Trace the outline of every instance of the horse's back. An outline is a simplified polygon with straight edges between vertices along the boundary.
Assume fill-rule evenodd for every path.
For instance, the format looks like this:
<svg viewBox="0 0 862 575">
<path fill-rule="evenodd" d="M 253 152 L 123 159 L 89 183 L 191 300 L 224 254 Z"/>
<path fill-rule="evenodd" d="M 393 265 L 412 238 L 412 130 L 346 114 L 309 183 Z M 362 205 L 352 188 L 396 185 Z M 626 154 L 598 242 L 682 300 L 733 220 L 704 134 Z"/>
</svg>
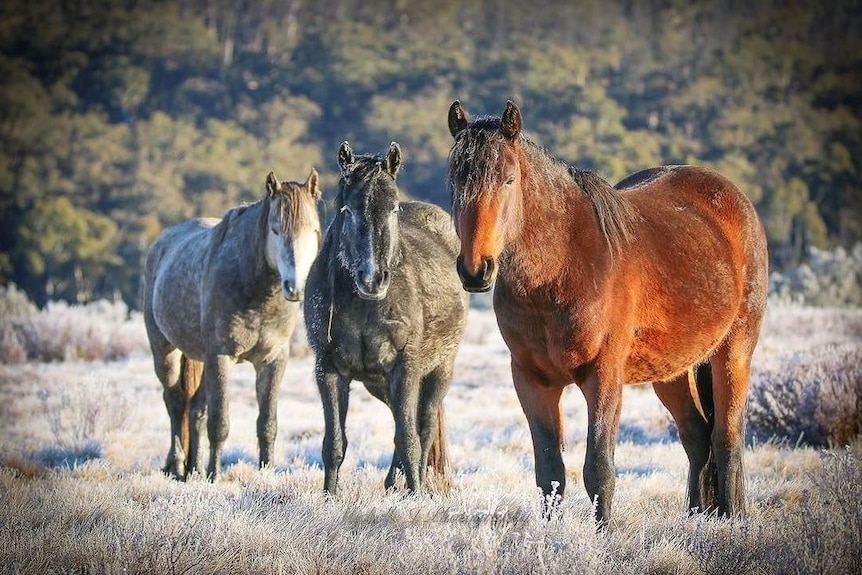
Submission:
<svg viewBox="0 0 862 575">
<path fill-rule="evenodd" d="M 430 241 L 442 243 L 452 254 L 456 255 L 459 248 L 459 242 L 450 215 L 439 207 L 430 203 L 418 201 L 407 201 L 400 204 L 399 223 L 402 229 L 415 230 L 417 234 L 424 234 Z"/>
<path fill-rule="evenodd" d="M 627 176 L 621 180 L 614 186 L 617 190 L 624 191 L 652 182 L 661 176 L 666 174 L 670 171 L 680 166 L 660 166 L 645 169 Z"/>
<path fill-rule="evenodd" d="M 640 232 L 631 250 L 634 255 L 630 271 L 645 270 L 640 280 L 652 294 L 653 305 L 668 310 L 675 308 L 677 317 L 687 317 L 702 328 L 709 324 L 723 324 L 727 331 L 741 316 L 753 316 L 759 322 L 765 310 L 768 275 L 768 260 L 765 233 L 753 204 L 733 182 L 712 169 L 694 166 L 674 166 L 647 170 L 630 176 L 618 184 L 624 195 L 634 203 L 642 220 L 638 225 Z"/>
</svg>

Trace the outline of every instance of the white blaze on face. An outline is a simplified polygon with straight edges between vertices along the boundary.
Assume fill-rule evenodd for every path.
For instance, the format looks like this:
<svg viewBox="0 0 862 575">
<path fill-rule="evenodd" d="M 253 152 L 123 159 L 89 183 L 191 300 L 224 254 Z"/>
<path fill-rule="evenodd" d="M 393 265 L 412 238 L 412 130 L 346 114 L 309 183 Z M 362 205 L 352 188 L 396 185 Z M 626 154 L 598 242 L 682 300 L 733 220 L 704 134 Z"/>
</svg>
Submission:
<svg viewBox="0 0 862 575">
<path fill-rule="evenodd" d="M 301 229 L 294 239 L 293 244 L 293 254 L 292 258 L 294 279 L 298 290 L 303 290 L 313 262 L 317 255 L 319 249 L 320 233 L 318 229 L 310 227 Z M 282 273 L 282 278 L 286 277 Z"/>
<path fill-rule="evenodd" d="M 280 277 L 281 288 L 285 298 L 293 300 L 303 291 L 310 269 L 319 249 L 320 233 L 318 228 L 313 225 L 302 226 L 295 231 L 293 237 L 286 237 L 281 233 L 279 218 L 271 216 L 267 242 L 266 253 L 267 262 L 272 269 L 277 269 Z"/>
</svg>

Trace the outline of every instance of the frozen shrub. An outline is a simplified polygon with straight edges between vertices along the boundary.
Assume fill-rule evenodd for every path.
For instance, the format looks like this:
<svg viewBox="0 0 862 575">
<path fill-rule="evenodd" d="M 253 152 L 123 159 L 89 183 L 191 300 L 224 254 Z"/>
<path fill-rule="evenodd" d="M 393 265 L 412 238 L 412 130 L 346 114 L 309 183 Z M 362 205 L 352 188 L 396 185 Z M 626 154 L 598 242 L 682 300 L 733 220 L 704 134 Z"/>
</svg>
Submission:
<svg viewBox="0 0 862 575">
<path fill-rule="evenodd" d="M 17 289 L 14 283 L 7 286 L 0 286 L 0 363 L 9 364 L 18 364 L 27 361 L 27 353 L 21 333 L 21 325 L 38 314 L 38 309 L 27 297 L 25 293 Z"/>
<path fill-rule="evenodd" d="M 122 392 L 117 392 L 118 384 L 95 378 L 86 378 L 82 380 L 69 382 L 61 391 L 53 393 L 44 389 L 38 393 L 45 419 L 52 433 L 55 443 L 54 451 L 44 451 L 45 459 L 51 454 L 51 459 L 64 458 L 93 459 L 93 457 L 76 457 L 82 454 L 92 454 L 110 433 L 120 430 L 127 424 L 134 409 L 133 401 Z M 106 401 L 106 397 L 110 397 L 110 401 Z"/>
<path fill-rule="evenodd" d="M 770 299 L 778 303 L 791 303 L 815 306 L 862 306 L 862 243 L 858 243 L 848 252 L 843 246 L 830 251 L 820 250 L 814 247 L 810 248 L 808 261 L 783 274 L 773 273 L 770 278 Z"/>
<path fill-rule="evenodd" d="M 69 305 L 64 302 L 50 302 L 40 312 L 18 301 L 8 305 L 9 297 L 3 304 L 4 308 L 19 310 L 9 321 L 4 321 L 0 337 L 0 360 L 4 363 L 20 363 L 27 360 L 45 362 L 79 360 L 113 360 L 126 357 L 136 352 L 145 352 L 148 348 L 143 322 L 139 313 L 130 314 L 126 305 L 122 302 L 99 301 L 84 305 Z"/>
<path fill-rule="evenodd" d="M 789 354 L 780 364 L 780 368 L 756 374 L 753 379 L 748 408 L 748 429 L 750 435 L 760 441 L 775 439 L 821 447 L 846 444 L 862 432 L 862 344 L 851 343 L 838 346 L 834 345 L 822 346 L 811 351 Z"/>
<path fill-rule="evenodd" d="M 0 363 L 12 365 L 26 362 L 27 358 L 27 352 L 16 330 L 13 325 L 4 322 L 0 327 Z"/>
<path fill-rule="evenodd" d="M 30 301 L 25 293 L 19 290 L 15 284 L 10 284 L 7 286 L 0 286 L 0 322 L 5 324 L 11 321 L 15 321 L 32 317 L 38 313 L 37 307 Z"/>
</svg>

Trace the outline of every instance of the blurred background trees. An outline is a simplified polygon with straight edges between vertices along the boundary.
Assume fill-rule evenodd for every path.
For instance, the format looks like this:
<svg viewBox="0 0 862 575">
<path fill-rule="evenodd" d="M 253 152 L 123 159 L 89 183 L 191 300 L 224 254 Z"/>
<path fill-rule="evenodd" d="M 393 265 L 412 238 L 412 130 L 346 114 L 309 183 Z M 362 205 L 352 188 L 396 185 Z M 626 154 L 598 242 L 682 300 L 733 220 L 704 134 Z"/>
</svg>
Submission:
<svg viewBox="0 0 862 575">
<path fill-rule="evenodd" d="M 628 0 L 524 3 L 507 0 L 441 0 L 437 2 L 334 0 L 253 1 L 249 0 L 6 0 L 0 7 L 0 284 L 15 282 L 40 306 L 50 299 L 84 302 L 95 298 L 120 298 L 135 308 L 143 253 L 163 228 L 196 215 L 218 216 L 232 206 L 259 198 L 269 169 L 284 179 L 302 180 L 316 166 L 329 199 L 337 183 L 335 149 L 347 138 L 357 150 L 383 151 L 393 139 L 403 144 L 406 162 L 399 181 L 407 194 L 448 206 L 444 178 L 450 141 L 445 118 L 450 101 L 459 97 L 473 114 L 500 114 L 508 97 L 521 103 L 529 136 L 566 162 L 599 171 L 612 182 L 649 165 L 681 163 L 709 164 L 735 180 L 757 205 L 769 235 L 773 270 L 798 266 L 809 249 L 849 246 L 862 238 L 862 0 L 740 2 L 736 0 L 632 2 Z"/>
</svg>

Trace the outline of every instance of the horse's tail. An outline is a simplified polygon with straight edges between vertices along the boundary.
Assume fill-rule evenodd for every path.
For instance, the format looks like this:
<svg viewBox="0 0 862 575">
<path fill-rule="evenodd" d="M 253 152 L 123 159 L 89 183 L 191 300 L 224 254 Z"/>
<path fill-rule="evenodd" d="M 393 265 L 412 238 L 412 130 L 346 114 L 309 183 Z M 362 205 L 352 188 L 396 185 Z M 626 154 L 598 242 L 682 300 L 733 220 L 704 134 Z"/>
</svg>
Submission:
<svg viewBox="0 0 862 575">
<path fill-rule="evenodd" d="M 181 369 L 180 384 L 184 394 L 184 399 L 182 416 L 181 421 L 181 444 L 184 454 L 184 458 L 188 458 L 190 453 L 191 427 L 191 405 L 192 399 L 199 388 L 201 384 L 204 364 L 203 362 L 192 359 L 183 354 L 181 357 Z M 186 469 L 189 470 L 189 465 L 193 465 L 195 462 L 186 461 Z"/>
<path fill-rule="evenodd" d="M 711 429 L 714 424 L 714 415 L 713 382 L 710 362 L 705 362 L 698 365 L 693 368 L 693 378 L 690 377 L 690 392 L 700 413 L 707 422 Z"/>
<path fill-rule="evenodd" d="M 713 392 L 713 381 L 711 364 L 707 361 L 693 367 L 693 376 L 689 378 L 691 395 L 701 415 L 707 423 L 711 434 L 715 424 L 715 412 Z M 701 473 L 700 484 L 700 495 L 705 509 L 716 509 L 718 490 L 718 480 L 714 449 L 711 445 L 707 462 Z"/>
<path fill-rule="evenodd" d="M 444 407 L 442 402 L 438 409 L 438 420 L 437 433 L 429 449 L 428 462 L 428 471 L 426 484 L 431 492 L 445 494 L 449 492 L 452 486 L 451 465 L 449 457 L 448 438 L 445 424 Z"/>
</svg>

